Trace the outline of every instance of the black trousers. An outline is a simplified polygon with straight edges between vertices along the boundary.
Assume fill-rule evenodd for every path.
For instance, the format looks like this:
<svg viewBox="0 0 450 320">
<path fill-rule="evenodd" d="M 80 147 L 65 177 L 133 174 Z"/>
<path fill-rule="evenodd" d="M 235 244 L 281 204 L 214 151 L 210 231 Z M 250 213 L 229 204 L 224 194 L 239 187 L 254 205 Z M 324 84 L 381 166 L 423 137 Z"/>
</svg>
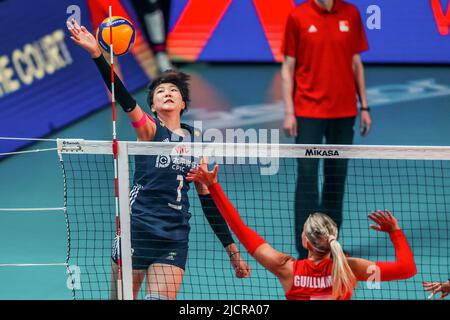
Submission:
<svg viewBox="0 0 450 320">
<path fill-rule="evenodd" d="M 299 255 L 299 259 L 303 259 L 307 258 L 307 250 L 303 248 L 302 243 L 301 236 L 304 224 L 310 214 L 317 212 L 321 212 L 327 214 L 335 221 L 339 228 L 342 222 L 342 213 L 343 201 L 348 161 L 343 159 L 324 159 L 323 186 L 321 192 L 321 200 L 319 190 L 319 159 L 307 158 L 302 158 L 298 160 L 298 169 L 295 199 L 295 227 L 296 247 Z M 334 119 L 316 119 L 299 117 L 297 120 L 298 127 L 296 143 L 301 144 L 322 144 L 324 140 L 326 144 L 353 144 L 355 117 Z"/>
</svg>

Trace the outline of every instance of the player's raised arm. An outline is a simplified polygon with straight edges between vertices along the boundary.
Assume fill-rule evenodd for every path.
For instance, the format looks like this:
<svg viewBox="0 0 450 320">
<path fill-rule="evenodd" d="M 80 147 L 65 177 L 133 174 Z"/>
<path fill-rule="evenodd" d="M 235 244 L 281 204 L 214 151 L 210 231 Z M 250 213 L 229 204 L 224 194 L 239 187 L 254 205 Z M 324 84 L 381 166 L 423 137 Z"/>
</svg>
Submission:
<svg viewBox="0 0 450 320">
<path fill-rule="evenodd" d="M 373 272 L 379 272 L 379 281 L 386 281 L 406 279 L 414 276 L 417 272 L 413 254 L 406 238 L 399 226 L 397 221 L 390 211 L 383 212 L 379 210 L 368 215 L 369 218 L 377 224 L 369 226 L 375 230 L 388 233 L 395 249 L 396 255 L 396 262 L 376 262 L 355 258 L 349 258 L 348 262 L 358 280 L 366 280 L 374 274 Z"/>
<path fill-rule="evenodd" d="M 153 139 L 155 131 L 155 124 L 149 119 L 147 115 L 137 103 L 128 91 L 118 76 L 114 72 L 115 97 L 122 108 L 128 115 L 136 131 L 139 140 L 144 141 L 148 141 Z M 105 83 L 110 91 L 112 90 L 111 85 L 111 67 L 103 56 L 96 39 L 84 26 L 80 26 L 73 18 L 67 25 L 68 29 L 71 34 L 71 39 L 78 45 L 84 49 L 89 53 L 96 65 Z"/>
<path fill-rule="evenodd" d="M 187 180 L 200 182 L 207 186 L 216 205 L 220 213 L 241 242 L 250 254 L 262 265 L 277 276 L 283 282 L 292 277 L 292 258 L 285 254 L 277 251 L 270 246 L 262 237 L 244 223 L 238 212 L 223 191 L 217 180 L 218 166 L 216 165 L 213 172 L 209 172 L 206 167 L 201 167 L 197 170 L 193 169 L 188 175 Z"/>
<path fill-rule="evenodd" d="M 216 205 L 206 185 L 198 181 L 195 181 L 195 185 L 202 208 L 202 210 L 209 224 L 217 237 L 227 252 L 233 267 L 238 278 L 246 278 L 250 276 L 251 270 L 250 266 L 245 261 L 242 257 L 225 220 Z M 200 166 L 207 169 L 207 161 L 203 156 L 200 161 Z"/>
</svg>

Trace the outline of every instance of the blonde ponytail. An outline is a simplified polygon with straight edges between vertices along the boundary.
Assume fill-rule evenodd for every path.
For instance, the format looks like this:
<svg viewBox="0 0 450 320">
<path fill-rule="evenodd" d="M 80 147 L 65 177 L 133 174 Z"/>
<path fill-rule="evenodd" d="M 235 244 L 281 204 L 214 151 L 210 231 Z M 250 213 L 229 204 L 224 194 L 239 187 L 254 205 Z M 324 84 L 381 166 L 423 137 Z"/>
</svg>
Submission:
<svg viewBox="0 0 450 320">
<path fill-rule="evenodd" d="M 357 281 L 348 263 L 342 248 L 340 244 L 337 240 L 338 231 L 335 222 L 327 215 L 320 213 L 311 214 L 304 225 L 304 231 L 307 238 L 311 244 L 316 255 L 320 256 L 324 256 L 331 252 L 333 259 L 332 276 L 333 288 L 332 295 L 334 299 L 342 299 L 346 297 L 352 292 L 356 285 Z"/>
<path fill-rule="evenodd" d="M 347 296 L 352 292 L 355 287 L 357 283 L 356 278 L 353 273 L 348 263 L 342 248 L 340 244 L 337 240 L 332 240 L 330 243 L 330 247 L 333 260 L 332 274 L 333 288 L 332 295 L 334 299 L 342 299 Z"/>
</svg>

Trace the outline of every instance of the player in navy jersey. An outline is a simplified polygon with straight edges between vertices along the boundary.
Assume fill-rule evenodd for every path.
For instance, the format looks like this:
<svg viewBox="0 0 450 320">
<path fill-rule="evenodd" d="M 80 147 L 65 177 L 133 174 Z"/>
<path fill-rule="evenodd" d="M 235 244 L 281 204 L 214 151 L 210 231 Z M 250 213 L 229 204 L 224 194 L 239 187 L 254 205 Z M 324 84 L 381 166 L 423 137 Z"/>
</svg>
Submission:
<svg viewBox="0 0 450 320">
<path fill-rule="evenodd" d="M 188 252 L 189 222 L 190 217 L 188 196 L 189 182 L 185 179 L 190 169 L 198 167 L 198 161 L 190 157 L 162 155 L 154 156 L 136 156 L 134 183 L 130 193 L 131 215 L 131 236 L 133 272 L 133 289 L 135 299 L 146 276 L 146 299 L 158 300 L 175 299 L 182 282 Z M 189 142 L 200 139 L 201 133 L 192 127 L 181 123 L 181 116 L 188 106 L 189 102 L 188 75 L 177 71 L 166 71 L 150 83 L 147 101 L 155 117 L 146 114 L 128 92 L 119 78 L 114 74 L 116 99 L 128 115 L 136 132 L 139 141 L 164 141 Z M 249 277 L 250 267 L 242 258 L 227 226 L 212 199 L 206 186 L 196 182 L 195 186 L 198 192 L 203 211 L 212 228 L 226 250 L 229 256 L 237 277 Z M 73 20 L 68 25 L 72 40 L 87 51 L 91 55 L 105 82 L 111 91 L 110 74 L 110 67 L 104 58 L 93 35 Z M 117 242 L 113 245 L 112 282 L 111 299 L 117 298 L 115 287 L 117 276 Z"/>
</svg>

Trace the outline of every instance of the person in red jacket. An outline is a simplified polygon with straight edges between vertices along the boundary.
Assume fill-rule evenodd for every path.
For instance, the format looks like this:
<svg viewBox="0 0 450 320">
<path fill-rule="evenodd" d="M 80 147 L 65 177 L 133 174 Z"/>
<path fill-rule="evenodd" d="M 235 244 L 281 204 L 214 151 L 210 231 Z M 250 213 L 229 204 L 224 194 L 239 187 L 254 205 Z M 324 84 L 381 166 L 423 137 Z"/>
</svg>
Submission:
<svg viewBox="0 0 450 320">
<path fill-rule="evenodd" d="M 214 201 L 221 214 L 240 241 L 251 255 L 263 266 L 278 278 L 284 290 L 287 299 L 294 300 L 325 299 L 351 299 L 353 291 L 358 281 L 374 280 L 379 281 L 390 281 L 410 278 L 417 273 L 413 255 L 407 240 L 394 216 L 388 210 L 384 211 L 371 212 L 368 217 L 377 224 L 369 226 L 375 230 L 388 233 L 396 251 L 396 262 L 375 262 L 358 258 L 346 258 L 338 239 L 338 231 L 337 226 L 329 216 L 321 213 L 310 214 L 304 225 L 301 240 L 302 244 L 308 252 L 308 259 L 297 260 L 290 256 L 274 249 L 260 236 L 243 222 L 239 214 L 223 191 L 217 180 L 218 170 L 217 164 L 212 172 L 203 166 L 197 169 L 191 169 L 186 179 L 192 181 L 201 182 L 207 186 Z"/>
<path fill-rule="evenodd" d="M 287 135 L 294 137 L 297 144 L 316 144 L 349 145 L 353 143 L 355 121 L 358 114 L 357 95 L 361 103 L 360 114 L 361 134 L 365 136 L 370 130 L 372 123 L 366 94 L 363 64 L 359 53 L 368 50 L 368 44 L 358 8 L 342 0 L 308 0 L 303 2 L 292 11 L 287 20 L 282 49 L 285 57 L 281 68 L 283 97 L 285 108 L 285 115 L 283 127 Z M 318 179 L 319 159 L 299 158 L 295 199 L 295 237 L 299 260 L 307 257 L 307 252 L 300 243 L 302 228 L 310 212 L 315 211 L 324 212 L 335 221 L 339 229 L 343 220 L 343 202 L 347 172 L 347 159 L 325 159 L 323 166 L 324 181 L 320 196 Z"/>
</svg>

